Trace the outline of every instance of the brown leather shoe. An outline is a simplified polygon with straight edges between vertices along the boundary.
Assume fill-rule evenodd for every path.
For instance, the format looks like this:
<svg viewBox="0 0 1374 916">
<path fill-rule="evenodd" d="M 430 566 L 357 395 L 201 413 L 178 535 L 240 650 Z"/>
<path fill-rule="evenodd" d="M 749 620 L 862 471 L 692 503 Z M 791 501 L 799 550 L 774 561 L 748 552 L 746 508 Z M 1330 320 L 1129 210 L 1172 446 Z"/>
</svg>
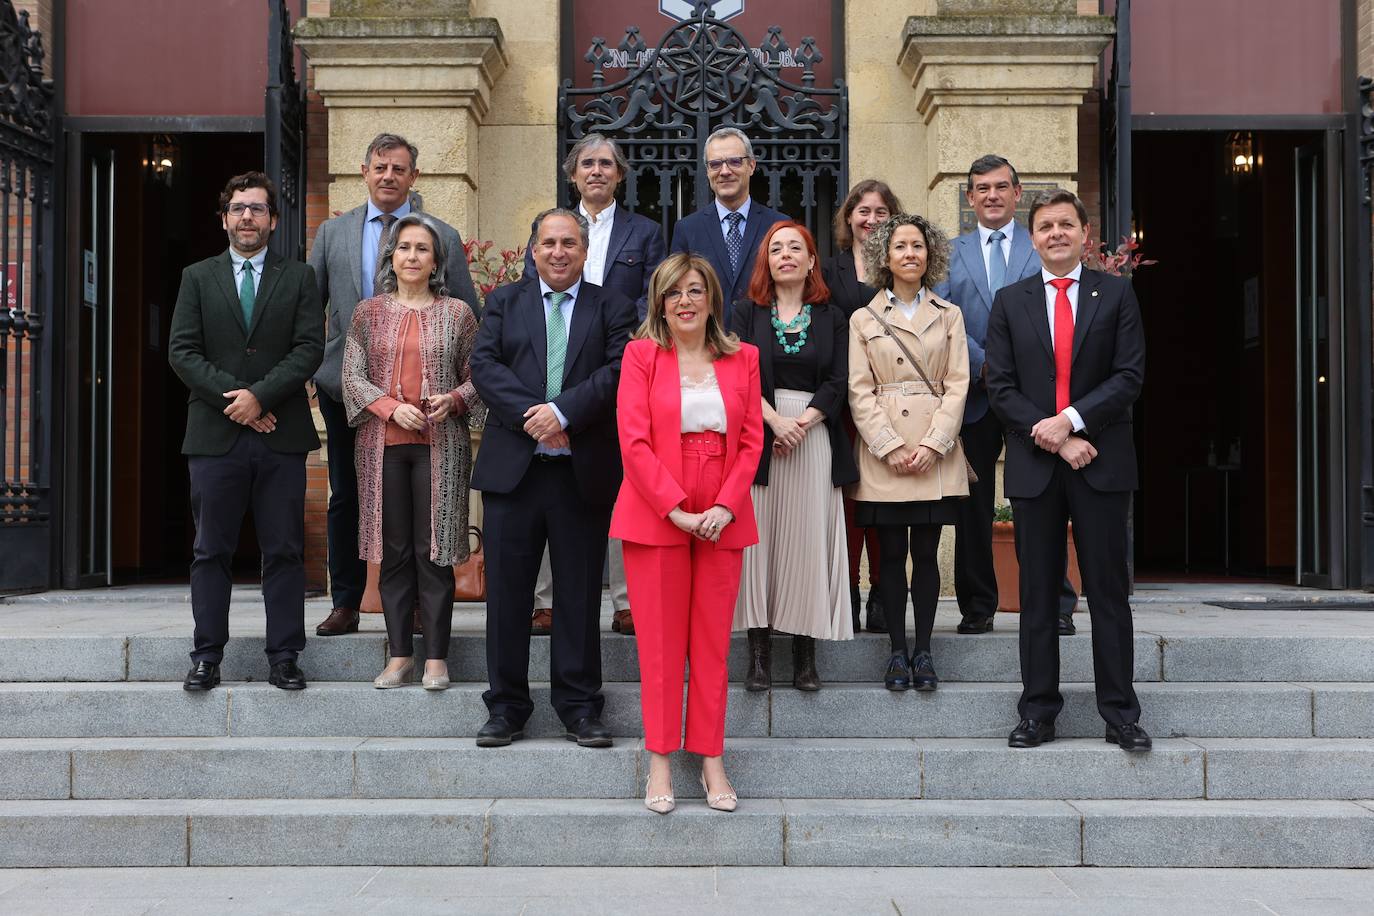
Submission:
<svg viewBox="0 0 1374 916">
<path fill-rule="evenodd" d="M 359 628 L 359 611 L 355 609 L 337 607 L 332 609 L 327 618 L 317 626 L 316 631 L 317 636 L 334 636 L 357 632 Z"/>
<path fill-rule="evenodd" d="M 610 630 L 626 635 L 634 635 L 635 629 L 631 609 L 626 608 L 614 612 Z"/>
<path fill-rule="evenodd" d="M 550 635 L 552 624 L 552 608 L 539 608 L 534 611 L 531 620 L 530 631 L 532 635 Z"/>
</svg>

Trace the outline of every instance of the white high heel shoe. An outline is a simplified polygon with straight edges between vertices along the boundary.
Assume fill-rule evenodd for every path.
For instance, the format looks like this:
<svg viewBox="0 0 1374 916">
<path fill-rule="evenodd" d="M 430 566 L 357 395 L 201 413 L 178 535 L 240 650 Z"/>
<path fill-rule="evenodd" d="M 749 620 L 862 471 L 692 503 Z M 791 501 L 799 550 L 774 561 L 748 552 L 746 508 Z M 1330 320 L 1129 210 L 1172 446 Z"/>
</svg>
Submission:
<svg viewBox="0 0 1374 916">
<path fill-rule="evenodd" d="M 734 812 L 738 805 L 738 795 L 734 792 L 710 794 L 706 781 L 704 773 L 701 777 L 701 783 L 707 804 L 711 809 L 724 812 Z"/>
</svg>

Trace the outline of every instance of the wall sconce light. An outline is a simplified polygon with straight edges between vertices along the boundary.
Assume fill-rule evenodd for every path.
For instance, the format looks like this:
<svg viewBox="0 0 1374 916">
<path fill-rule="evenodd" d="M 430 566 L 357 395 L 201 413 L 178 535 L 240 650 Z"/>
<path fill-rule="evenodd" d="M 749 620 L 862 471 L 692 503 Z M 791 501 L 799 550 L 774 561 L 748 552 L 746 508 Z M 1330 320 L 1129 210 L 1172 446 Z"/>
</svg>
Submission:
<svg viewBox="0 0 1374 916">
<path fill-rule="evenodd" d="M 171 187 L 174 170 L 179 159 L 179 145 L 171 135 L 154 135 L 151 142 L 149 152 L 144 161 L 146 172 L 150 178 Z"/>
<path fill-rule="evenodd" d="M 1243 175 L 1252 173 L 1255 166 L 1254 143 L 1253 136 L 1249 131 L 1232 132 L 1226 137 L 1225 146 L 1229 172 L 1234 175 Z"/>
</svg>

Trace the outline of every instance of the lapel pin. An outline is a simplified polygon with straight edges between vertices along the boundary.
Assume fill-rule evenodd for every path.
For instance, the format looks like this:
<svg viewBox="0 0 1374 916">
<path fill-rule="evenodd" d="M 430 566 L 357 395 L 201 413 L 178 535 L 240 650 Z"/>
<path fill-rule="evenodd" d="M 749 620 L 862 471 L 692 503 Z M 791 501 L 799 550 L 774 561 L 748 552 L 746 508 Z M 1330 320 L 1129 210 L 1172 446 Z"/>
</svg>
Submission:
<svg viewBox="0 0 1374 916">
<path fill-rule="evenodd" d="M 1098 292 L 1097 290 L 1093 290 L 1091 294 L 1092 297 L 1097 297 L 1099 293 Z"/>
</svg>

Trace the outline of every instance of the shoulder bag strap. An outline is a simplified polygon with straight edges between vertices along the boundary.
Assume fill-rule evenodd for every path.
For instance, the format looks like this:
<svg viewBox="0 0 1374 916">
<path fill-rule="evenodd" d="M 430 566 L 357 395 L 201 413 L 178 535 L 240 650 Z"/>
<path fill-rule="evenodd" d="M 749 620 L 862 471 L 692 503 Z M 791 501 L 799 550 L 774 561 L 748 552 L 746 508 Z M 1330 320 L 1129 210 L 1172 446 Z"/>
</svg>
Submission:
<svg viewBox="0 0 1374 916">
<path fill-rule="evenodd" d="M 941 398 L 942 394 L 936 390 L 919 362 L 911 351 L 895 333 L 888 322 L 870 305 L 863 306 L 880 324 L 905 355 L 919 374 L 920 378 L 927 386 L 935 397 Z"/>
</svg>

